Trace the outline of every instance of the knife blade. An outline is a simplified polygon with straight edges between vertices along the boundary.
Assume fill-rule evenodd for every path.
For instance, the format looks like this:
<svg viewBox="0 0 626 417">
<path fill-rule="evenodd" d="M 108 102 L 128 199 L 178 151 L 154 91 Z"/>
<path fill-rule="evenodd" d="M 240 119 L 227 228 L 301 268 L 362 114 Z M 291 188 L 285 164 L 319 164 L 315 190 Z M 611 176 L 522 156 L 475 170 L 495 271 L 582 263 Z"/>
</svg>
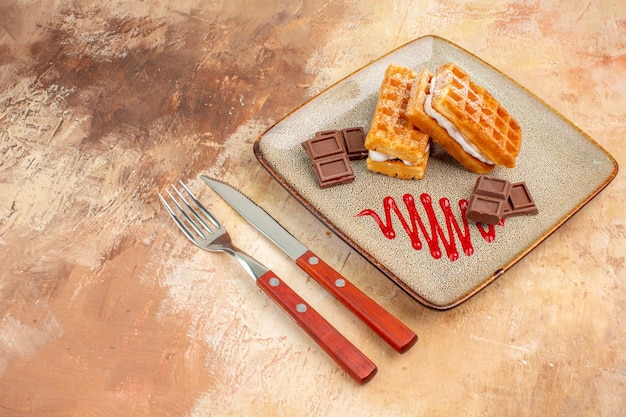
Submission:
<svg viewBox="0 0 626 417">
<path fill-rule="evenodd" d="M 289 256 L 301 268 L 366 324 L 397 351 L 403 354 L 417 342 L 417 335 L 398 319 L 368 296 L 299 241 L 262 208 L 239 191 L 227 184 L 200 174 L 200 178 L 251 224 L 271 240 Z"/>
</svg>

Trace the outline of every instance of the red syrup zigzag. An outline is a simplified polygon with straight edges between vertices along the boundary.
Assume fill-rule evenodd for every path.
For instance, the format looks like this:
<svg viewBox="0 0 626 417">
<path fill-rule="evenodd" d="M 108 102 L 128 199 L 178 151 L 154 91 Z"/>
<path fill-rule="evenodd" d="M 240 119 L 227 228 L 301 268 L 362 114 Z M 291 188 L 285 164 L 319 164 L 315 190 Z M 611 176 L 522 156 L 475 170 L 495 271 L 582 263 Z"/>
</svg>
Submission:
<svg viewBox="0 0 626 417">
<path fill-rule="evenodd" d="M 419 196 L 428 220 L 428 229 L 416 207 L 414 196 L 408 193 L 403 195 L 403 200 L 409 215 L 409 222 L 399 209 L 394 197 L 387 196 L 383 200 L 383 206 L 385 217 L 385 222 L 373 209 L 364 209 L 356 217 L 369 216 L 373 218 L 386 238 L 391 240 L 397 236 L 392 223 L 392 211 L 396 215 L 410 239 L 412 247 L 416 250 L 422 250 L 421 233 L 426 241 L 432 257 L 438 260 L 442 255 L 440 240 L 443 245 L 448 258 L 452 261 L 458 260 L 459 256 L 455 237 L 455 233 L 466 256 L 472 256 L 474 252 L 469 225 L 466 216 L 468 202 L 465 198 L 458 201 L 461 214 L 461 226 L 452 210 L 449 199 L 444 197 L 439 200 L 439 204 L 443 212 L 445 219 L 446 234 L 441 226 L 433 208 L 431 195 L 424 193 Z M 491 243 L 496 239 L 495 225 L 484 225 L 480 223 L 474 223 L 482 238 L 486 241 Z M 504 227 L 504 218 L 498 224 Z"/>
</svg>

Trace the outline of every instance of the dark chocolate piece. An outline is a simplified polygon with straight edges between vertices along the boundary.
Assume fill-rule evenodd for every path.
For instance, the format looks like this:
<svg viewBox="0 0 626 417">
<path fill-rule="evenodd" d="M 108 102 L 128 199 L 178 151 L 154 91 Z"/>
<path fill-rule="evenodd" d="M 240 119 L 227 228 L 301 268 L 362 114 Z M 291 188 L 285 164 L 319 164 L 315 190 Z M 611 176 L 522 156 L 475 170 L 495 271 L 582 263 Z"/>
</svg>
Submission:
<svg viewBox="0 0 626 417">
<path fill-rule="evenodd" d="M 368 150 L 364 147 L 365 135 L 364 131 L 362 127 L 354 127 L 350 128 L 342 129 L 342 134 L 345 144 L 346 151 L 350 160 L 365 159 L 368 155 Z"/>
<path fill-rule="evenodd" d="M 508 195 L 510 194 L 511 187 L 511 183 L 505 179 L 483 176 L 477 178 L 474 191 L 478 191 L 480 194 L 502 200 L 506 200 Z"/>
<path fill-rule="evenodd" d="M 311 160 L 314 160 L 337 154 L 340 154 L 346 152 L 339 131 L 333 131 L 323 135 L 317 135 L 313 138 L 303 143 L 303 146 L 307 152 Z"/>
<path fill-rule="evenodd" d="M 326 188 L 333 185 L 348 183 L 354 181 L 355 177 L 348 158 L 346 154 L 342 153 L 314 160 L 313 165 L 321 188 Z"/>
<path fill-rule="evenodd" d="M 466 215 L 467 219 L 478 222 L 489 224 L 495 224 L 499 223 L 503 216 L 506 200 L 493 198 L 489 196 L 477 194 L 472 194 L 469 203 Z"/>
<path fill-rule="evenodd" d="M 302 145 L 313 163 L 313 167 L 321 189 L 335 185 L 342 184 L 354 181 L 355 177 L 346 150 L 342 132 L 335 130 L 329 130 L 316 133 L 315 137 L 302 143 Z"/>
<path fill-rule="evenodd" d="M 477 180 L 473 191 L 470 197 L 466 214 L 467 219 L 488 224 L 498 224 L 503 217 L 510 217 L 525 214 L 537 214 L 538 210 L 526 185 L 524 182 L 512 184 L 507 180 L 484 176 L 480 176 Z"/>
<path fill-rule="evenodd" d="M 315 136 L 339 135 L 350 160 L 365 159 L 368 155 L 368 150 L 364 147 L 365 135 L 364 129 L 361 127 L 351 127 L 340 130 L 329 130 L 316 132 Z"/>
<path fill-rule="evenodd" d="M 504 217 L 509 217 L 518 215 L 537 214 L 538 210 L 525 182 L 520 182 L 512 185 L 504 212 Z"/>
</svg>

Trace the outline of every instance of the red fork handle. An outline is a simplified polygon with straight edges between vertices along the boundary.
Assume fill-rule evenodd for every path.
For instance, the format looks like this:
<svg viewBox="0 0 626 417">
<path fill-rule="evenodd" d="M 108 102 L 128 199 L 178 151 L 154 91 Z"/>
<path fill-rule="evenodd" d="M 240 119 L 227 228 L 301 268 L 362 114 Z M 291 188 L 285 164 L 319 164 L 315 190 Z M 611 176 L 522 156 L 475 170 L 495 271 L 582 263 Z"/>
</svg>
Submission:
<svg viewBox="0 0 626 417">
<path fill-rule="evenodd" d="M 309 305 L 293 290 L 283 281 L 275 275 L 271 270 L 257 279 L 257 285 L 263 289 L 278 305 L 293 318 L 300 327 L 304 329 L 327 354 L 347 373 L 357 382 L 361 384 L 368 382 L 377 372 L 377 366 L 314 309 Z"/>
<path fill-rule="evenodd" d="M 414 332 L 381 306 L 369 297 L 310 250 L 295 260 L 296 264 L 306 272 L 357 316 L 398 352 L 404 353 L 417 342 L 417 336 Z"/>
</svg>

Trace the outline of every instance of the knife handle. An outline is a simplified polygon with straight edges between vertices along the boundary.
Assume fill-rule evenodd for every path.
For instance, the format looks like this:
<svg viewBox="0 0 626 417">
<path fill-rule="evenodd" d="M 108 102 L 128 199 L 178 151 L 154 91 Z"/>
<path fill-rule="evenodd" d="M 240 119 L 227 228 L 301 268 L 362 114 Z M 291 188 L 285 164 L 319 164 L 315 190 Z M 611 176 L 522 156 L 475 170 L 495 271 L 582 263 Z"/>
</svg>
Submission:
<svg viewBox="0 0 626 417">
<path fill-rule="evenodd" d="M 401 353 L 405 352 L 417 342 L 417 335 L 394 316 L 360 290 L 339 273 L 308 249 L 303 255 L 296 259 L 296 264 L 339 300 L 382 338 L 396 350 Z"/>
<path fill-rule="evenodd" d="M 377 366 L 314 309 L 309 305 L 293 290 L 270 270 L 256 280 L 257 284 L 267 294 L 286 312 L 295 320 L 297 324 L 309 334 L 320 347 L 357 382 L 362 384 L 368 382 L 377 372 Z"/>
</svg>

